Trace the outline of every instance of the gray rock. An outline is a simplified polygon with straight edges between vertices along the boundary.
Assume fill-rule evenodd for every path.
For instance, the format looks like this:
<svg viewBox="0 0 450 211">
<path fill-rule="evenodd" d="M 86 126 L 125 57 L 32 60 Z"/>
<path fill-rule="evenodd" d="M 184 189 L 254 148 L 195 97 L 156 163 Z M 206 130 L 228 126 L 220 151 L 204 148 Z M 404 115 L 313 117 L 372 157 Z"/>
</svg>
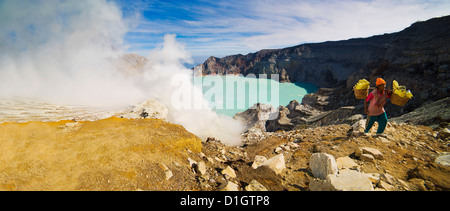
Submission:
<svg viewBox="0 0 450 211">
<path fill-rule="evenodd" d="M 283 107 L 284 106 L 281 106 L 278 108 L 279 112 L 276 118 L 272 120 L 267 120 L 266 125 L 266 131 L 269 132 L 274 132 L 280 130 L 288 131 L 293 129 L 295 125 L 292 122 L 291 124 L 291 119 L 290 119 L 286 116 L 289 114 L 289 110 L 288 109 Z"/>
<path fill-rule="evenodd" d="M 353 169 L 359 166 L 358 165 L 358 164 L 353 161 L 354 160 L 347 156 L 345 157 L 341 157 L 336 159 L 336 163 L 339 170 L 342 169 Z"/>
<path fill-rule="evenodd" d="M 444 154 L 436 158 L 435 162 L 438 164 L 445 166 L 450 167 L 450 153 L 445 153 L 447 154 Z"/>
<path fill-rule="evenodd" d="M 388 121 L 400 123 L 407 122 L 413 124 L 419 124 L 428 125 L 439 124 L 439 122 L 436 122 L 437 119 L 448 120 L 450 119 L 450 97 L 448 97 L 429 103 L 425 103 L 421 106 L 412 111 L 397 117 L 391 119 Z"/>
<path fill-rule="evenodd" d="M 227 176 L 232 178 L 236 178 L 236 174 L 234 170 L 234 168 L 233 170 L 230 166 L 226 166 L 228 167 L 221 171 L 223 172 L 220 172 L 224 175 L 228 175 Z"/>
<path fill-rule="evenodd" d="M 355 155 L 358 157 L 360 157 L 364 154 L 369 154 L 373 156 L 375 158 L 381 160 L 385 159 L 384 158 L 382 154 L 379 150 L 373 148 L 367 147 L 360 147 L 355 151 Z"/>
<path fill-rule="evenodd" d="M 326 179 L 326 181 L 331 191 L 370 191 L 374 190 L 373 187 L 372 183 L 366 175 L 362 173 L 352 170 L 343 170 L 336 175 L 328 175 Z"/>
<path fill-rule="evenodd" d="M 262 184 L 255 180 L 252 180 L 251 183 L 244 188 L 247 191 L 268 191 L 268 189 L 262 185 Z"/>
<path fill-rule="evenodd" d="M 315 153 L 311 156 L 309 165 L 313 174 L 316 178 L 324 179 L 330 174 L 336 174 L 338 171 L 337 165 L 335 160 L 333 156 L 325 153 Z"/>
<path fill-rule="evenodd" d="M 279 154 L 279 155 L 273 157 L 264 162 L 263 166 L 265 166 L 269 168 L 275 172 L 276 174 L 280 174 L 286 168 L 285 163 L 285 159 L 283 154 Z"/>
<path fill-rule="evenodd" d="M 395 187 L 391 185 L 384 181 L 380 181 L 378 184 L 378 187 L 382 188 L 388 191 L 394 191 L 395 189 Z"/>
<path fill-rule="evenodd" d="M 362 154 L 360 157 L 360 158 L 362 161 L 366 161 L 370 162 L 375 163 L 375 158 L 370 154 Z"/>
<path fill-rule="evenodd" d="M 300 104 L 295 100 L 293 101 L 291 101 L 286 107 L 289 111 L 288 117 L 292 119 L 298 117 L 307 117 L 318 114 L 319 112 L 318 110 L 314 108 L 309 105 L 305 104 Z"/>
<path fill-rule="evenodd" d="M 198 172 L 202 175 L 206 174 L 206 170 L 207 171 L 205 162 L 201 161 L 199 162 L 198 163 L 197 168 Z"/>
<path fill-rule="evenodd" d="M 277 108 L 272 107 L 274 106 L 258 103 L 257 103 L 245 111 L 241 112 L 238 113 L 233 116 L 233 118 L 240 121 L 244 124 L 245 128 L 245 130 L 257 132 L 258 131 L 266 132 L 266 121 L 269 120 L 273 120 L 277 118 L 278 116 L 278 112 Z"/>
<path fill-rule="evenodd" d="M 352 125 L 352 136 L 353 136 L 357 137 L 362 135 L 364 132 L 366 125 L 366 120 L 362 119 Z"/>
<path fill-rule="evenodd" d="M 366 173 L 366 175 L 373 184 L 378 184 L 380 181 L 380 174 L 378 173 Z"/>
<path fill-rule="evenodd" d="M 309 189 L 312 191 L 370 191 L 374 190 L 372 183 L 368 177 L 364 174 L 357 171 L 344 169 L 338 173 L 340 174 L 329 174 L 325 180 L 321 179 L 314 179 L 310 182 Z"/>
<path fill-rule="evenodd" d="M 252 168 L 255 169 L 256 169 L 264 164 L 265 161 L 267 161 L 267 158 L 263 156 L 256 155 L 253 163 L 252 164 Z"/>
<path fill-rule="evenodd" d="M 443 140 L 444 140 L 450 137 L 450 130 L 447 128 L 443 128 L 445 129 L 440 130 L 438 134 L 437 133 L 437 138 L 439 138 Z"/>
<path fill-rule="evenodd" d="M 236 183 L 229 181 L 224 182 L 226 183 L 221 184 L 221 186 L 219 186 L 219 190 L 222 191 L 239 191 L 239 187 Z"/>
</svg>

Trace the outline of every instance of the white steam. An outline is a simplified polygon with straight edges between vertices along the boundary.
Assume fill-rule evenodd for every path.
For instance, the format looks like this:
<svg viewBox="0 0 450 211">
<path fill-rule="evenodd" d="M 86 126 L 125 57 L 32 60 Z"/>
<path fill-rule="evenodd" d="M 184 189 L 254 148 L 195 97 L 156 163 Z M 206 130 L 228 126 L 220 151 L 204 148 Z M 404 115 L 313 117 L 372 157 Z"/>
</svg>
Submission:
<svg viewBox="0 0 450 211">
<path fill-rule="evenodd" d="M 219 116 L 208 107 L 208 102 L 202 98 L 202 89 L 193 85 L 193 75 L 192 71 L 184 67 L 183 63 L 193 62 L 190 55 L 181 44 L 176 41 L 175 35 L 165 35 L 163 45 L 152 51 L 148 57 L 149 61 L 142 75 L 138 76 L 140 79 L 140 89 L 145 91 L 150 97 L 158 100 L 167 106 L 169 110 L 168 121 L 183 125 L 189 131 L 203 138 L 214 137 L 219 139 L 230 145 L 240 145 L 240 134 L 244 126 L 239 121 L 227 116 Z M 187 102 L 183 102 L 184 106 L 179 107 L 173 103 L 173 98 L 180 89 L 188 93 L 190 98 Z M 176 77 L 181 84 L 174 83 Z M 190 105 L 190 109 L 185 107 Z"/>
<path fill-rule="evenodd" d="M 0 95 L 5 96 L 37 97 L 49 100 L 62 100 L 66 102 L 82 104 L 91 103 L 115 103 L 120 102 L 121 98 L 127 96 L 126 90 L 121 89 L 121 84 L 128 83 L 116 76 L 110 61 L 123 54 L 123 38 L 127 30 L 120 11 L 113 3 L 105 1 L 64 1 L 46 0 L 44 1 L 1 1 L 0 6 L 0 37 Z M 107 93 L 119 94 L 120 98 Z M 128 100 L 132 100 L 134 96 L 128 96 Z"/>
<path fill-rule="evenodd" d="M 51 0 L 37 1 L 0 1 L 0 98 L 33 98 L 41 100 L 69 104 L 120 106 L 134 104 L 144 101 L 150 98 L 155 98 L 167 106 L 169 110 L 168 121 L 183 125 L 186 129 L 202 138 L 215 137 L 229 144 L 240 144 L 239 134 L 242 128 L 241 124 L 229 117 L 219 116 L 209 108 L 195 109 L 175 109 L 171 104 L 171 96 L 178 87 L 171 85 L 172 77 L 181 75 L 187 80 L 192 80 L 192 72 L 181 64 L 192 61 L 190 55 L 181 44 L 177 42 L 174 35 L 166 35 L 163 44 L 151 52 L 148 56 L 149 61 L 142 74 L 135 76 L 128 76 L 117 70 L 113 61 L 124 55 L 126 48 L 123 39 L 128 30 L 127 23 L 123 17 L 121 11 L 114 2 L 103 0 L 81 0 L 73 1 Z M 191 91 L 197 93 L 202 91 L 190 84 Z"/>
</svg>

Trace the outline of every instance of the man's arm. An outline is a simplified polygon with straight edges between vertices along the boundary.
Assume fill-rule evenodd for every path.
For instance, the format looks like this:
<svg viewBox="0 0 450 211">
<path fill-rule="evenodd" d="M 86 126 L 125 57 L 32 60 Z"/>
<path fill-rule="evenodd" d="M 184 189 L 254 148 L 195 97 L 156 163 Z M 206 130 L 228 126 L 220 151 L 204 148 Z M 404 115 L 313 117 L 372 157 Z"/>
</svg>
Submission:
<svg viewBox="0 0 450 211">
<path fill-rule="evenodd" d="M 368 114 L 369 113 L 368 108 L 368 101 L 369 101 L 374 97 L 372 93 L 369 93 L 369 94 L 364 102 L 365 113 Z"/>
</svg>

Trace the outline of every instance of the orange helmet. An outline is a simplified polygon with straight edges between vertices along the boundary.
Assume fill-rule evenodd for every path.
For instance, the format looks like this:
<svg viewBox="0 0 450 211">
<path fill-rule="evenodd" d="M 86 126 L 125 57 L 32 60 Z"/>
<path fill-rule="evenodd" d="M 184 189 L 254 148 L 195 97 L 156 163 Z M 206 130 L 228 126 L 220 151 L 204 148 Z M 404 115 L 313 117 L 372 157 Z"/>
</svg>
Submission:
<svg viewBox="0 0 450 211">
<path fill-rule="evenodd" d="M 386 82 L 381 78 L 377 78 L 376 82 L 376 86 L 383 85 L 381 84 L 386 84 Z"/>
</svg>

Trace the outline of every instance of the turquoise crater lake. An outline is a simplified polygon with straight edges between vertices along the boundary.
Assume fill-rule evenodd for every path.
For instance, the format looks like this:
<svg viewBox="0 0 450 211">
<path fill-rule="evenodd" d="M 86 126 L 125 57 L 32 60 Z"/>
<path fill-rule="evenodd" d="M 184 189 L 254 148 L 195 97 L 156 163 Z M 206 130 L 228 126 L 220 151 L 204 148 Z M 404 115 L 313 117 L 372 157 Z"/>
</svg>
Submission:
<svg viewBox="0 0 450 211">
<path fill-rule="evenodd" d="M 306 94 L 317 92 L 317 88 L 314 84 L 306 83 L 279 83 L 277 78 L 271 79 L 262 77 L 258 78 L 249 76 L 244 77 L 240 76 L 226 75 L 228 76 L 202 76 L 194 78 L 194 85 L 198 87 L 202 86 L 203 98 L 209 102 L 209 107 L 218 113 L 229 116 L 233 116 L 239 112 L 245 111 L 256 103 L 270 104 L 276 108 L 280 105 L 284 106 L 288 105 L 291 100 L 296 100 L 300 103 Z"/>
</svg>

